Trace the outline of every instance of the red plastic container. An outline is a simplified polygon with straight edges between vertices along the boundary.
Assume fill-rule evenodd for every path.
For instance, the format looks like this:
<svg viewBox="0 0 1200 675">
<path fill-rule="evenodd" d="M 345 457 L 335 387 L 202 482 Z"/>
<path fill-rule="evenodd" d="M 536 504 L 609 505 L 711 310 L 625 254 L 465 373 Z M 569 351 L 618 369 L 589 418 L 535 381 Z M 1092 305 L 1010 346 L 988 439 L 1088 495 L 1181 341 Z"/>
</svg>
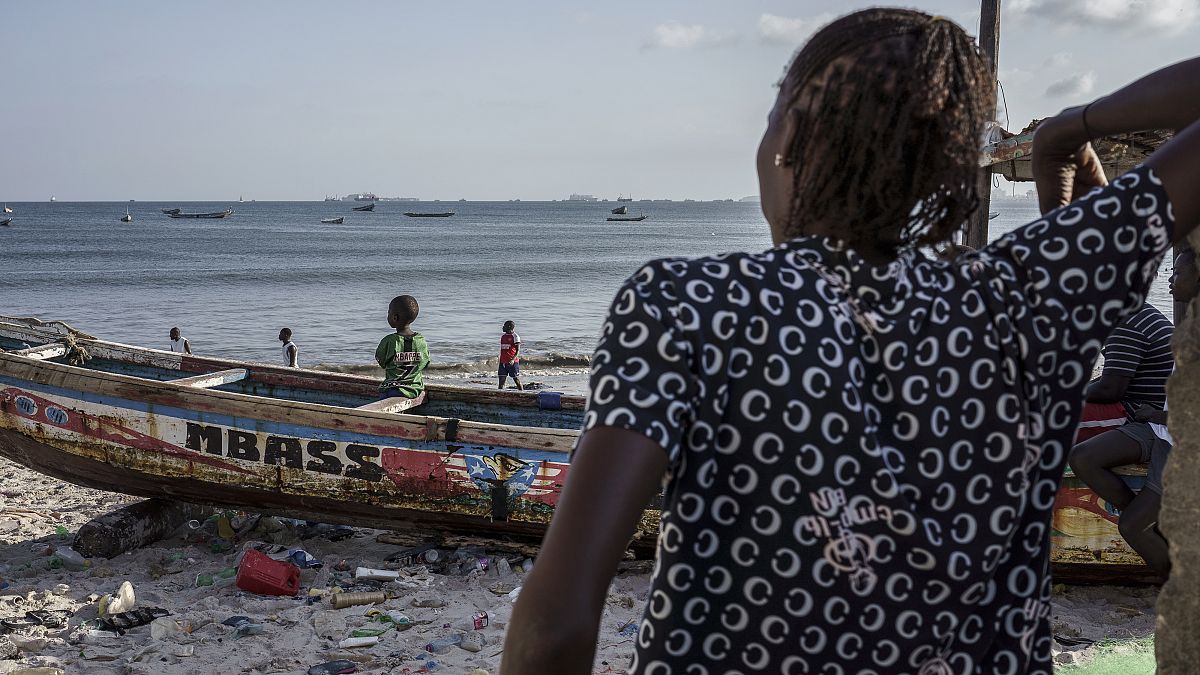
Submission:
<svg viewBox="0 0 1200 675">
<path fill-rule="evenodd" d="M 290 562 L 272 560 L 264 554 L 251 548 L 243 555 L 235 581 L 237 587 L 248 592 L 266 595 L 295 596 L 299 591 L 300 570 Z"/>
</svg>

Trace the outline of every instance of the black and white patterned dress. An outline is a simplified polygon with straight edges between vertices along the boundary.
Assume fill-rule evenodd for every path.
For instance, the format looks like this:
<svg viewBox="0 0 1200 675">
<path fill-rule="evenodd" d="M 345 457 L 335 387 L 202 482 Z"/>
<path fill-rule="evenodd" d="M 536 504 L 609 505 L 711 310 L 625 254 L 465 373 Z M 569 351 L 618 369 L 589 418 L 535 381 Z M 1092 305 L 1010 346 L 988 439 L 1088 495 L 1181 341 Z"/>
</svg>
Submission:
<svg viewBox="0 0 1200 675">
<path fill-rule="evenodd" d="M 878 267 L 822 238 L 799 238 L 764 253 L 653 261 L 629 279 L 616 295 L 595 354 L 585 429 L 610 425 L 643 433 L 670 455 L 657 562 L 630 672 L 658 675 L 720 673 L 1051 673 L 1049 526 L 1055 497 L 1093 363 L 1112 327 L 1141 307 L 1162 255 L 1170 247 L 1172 216 L 1166 194 L 1152 172 L 1140 167 L 1100 190 L 951 263 L 912 254 Z"/>
</svg>

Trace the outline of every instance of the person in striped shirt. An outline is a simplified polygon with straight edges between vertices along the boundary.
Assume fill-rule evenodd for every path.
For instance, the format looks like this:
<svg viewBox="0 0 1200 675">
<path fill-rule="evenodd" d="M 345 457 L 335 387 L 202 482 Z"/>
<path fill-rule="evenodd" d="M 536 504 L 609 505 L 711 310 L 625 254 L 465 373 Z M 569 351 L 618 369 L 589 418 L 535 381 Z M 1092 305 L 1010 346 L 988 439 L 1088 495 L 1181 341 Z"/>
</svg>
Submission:
<svg viewBox="0 0 1200 675">
<path fill-rule="evenodd" d="M 1164 575 L 1169 574 L 1170 564 L 1167 542 L 1157 527 L 1163 489 L 1163 471 L 1174 441 L 1166 427 L 1168 414 L 1164 390 L 1163 404 L 1160 408 L 1145 402 L 1132 413 L 1130 421 L 1114 430 L 1100 434 L 1075 446 L 1069 457 L 1069 463 L 1074 473 L 1105 501 L 1120 510 L 1119 531 L 1132 548 L 1154 569 Z M 1195 253 L 1190 249 L 1186 249 L 1176 257 L 1170 281 L 1171 294 L 1176 302 L 1190 303 L 1200 291 L 1200 271 L 1197 267 Z M 1149 464 L 1144 486 L 1136 494 L 1113 469 L 1117 467 L 1136 463 Z M 1144 309 L 1130 319 L 1136 319 L 1144 313 Z"/>
<path fill-rule="evenodd" d="M 1170 343 L 1174 325 L 1158 309 L 1146 302 L 1141 309 L 1118 326 L 1107 339 L 1103 347 L 1104 365 L 1102 375 L 1088 386 L 1086 397 L 1087 402 L 1101 404 L 1119 402 L 1124 406 L 1127 418 L 1134 421 L 1134 413 L 1145 405 L 1162 411 L 1166 400 L 1165 386 L 1174 366 Z"/>
</svg>

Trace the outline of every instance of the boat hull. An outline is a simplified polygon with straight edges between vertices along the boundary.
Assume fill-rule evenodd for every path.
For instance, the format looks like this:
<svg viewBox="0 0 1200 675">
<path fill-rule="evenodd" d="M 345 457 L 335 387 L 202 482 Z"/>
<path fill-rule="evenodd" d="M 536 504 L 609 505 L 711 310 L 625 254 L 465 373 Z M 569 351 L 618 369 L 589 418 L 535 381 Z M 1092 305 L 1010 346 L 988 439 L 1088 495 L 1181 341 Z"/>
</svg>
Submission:
<svg viewBox="0 0 1200 675">
<path fill-rule="evenodd" d="M 37 471 L 80 485 L 146 497 L 161 497 L 320 521 L 384 528 L 420 527 L 537 539 L 545 532 L 570 469 L 569 453 L 579 433 L 573 429 L 538 426 L 552 423 L 532 395 L 430 385 L 429 402 L 402 415 L 355 408 L 378 385 L 372 379 L 162 352 L 82 339 L 97 361 L 121 364 L 122 372 L 104 372 L 0 352 L 0 455 Z M 1059 581 L 1141 582 L 1158 580 L 1120 537 L 1117 512 L 1068 472 L 1056 497 L 1050 539 L 1052 568 Z M 232 366 L 252 371 L 240 391 L 201 389 L 168 380 L 193 373 L 227 372 Z M 644 553 L 652 550 L 659 527 L 660 497 L 645 508 L 633 545 Z M 12 343 L 46 344 L 54 341 L 51 327 L 33 328 L 0 323 L 0 338 Z M 1135 491 L 1145 482 L 1145 467 L 1125 467 L 1124 478 Z M 561 414 L 579 414 L 580 400 L 563 396 Z M 572 418 L 564 417 L 553 423 L 568 427 Z M 444 416 L 427 414 L 441 404 Z M 297 398 L 302 387 L 311 399 Z"/>
</svg>

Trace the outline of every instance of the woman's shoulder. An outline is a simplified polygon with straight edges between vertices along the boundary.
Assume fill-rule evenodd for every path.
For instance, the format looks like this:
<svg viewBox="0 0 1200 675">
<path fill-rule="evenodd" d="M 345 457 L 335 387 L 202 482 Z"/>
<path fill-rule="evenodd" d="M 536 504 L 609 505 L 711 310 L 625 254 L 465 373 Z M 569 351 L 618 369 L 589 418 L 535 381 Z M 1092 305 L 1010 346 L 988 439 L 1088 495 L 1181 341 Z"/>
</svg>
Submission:
<svg viewBox="0 0 1200 675">
<path fill-rule="evenodd" d="M 685 281 L 698 280 L 726 280 L 743 276 L 760 276 L 766 268 L 780 260 L 784 252 L 778 248 L 760 252 L 729 252 L 697 257 L 669 257 L 654 259 L 644 264 L 630 279 L 635 282 L 657 280 Z"/>
</svg>

